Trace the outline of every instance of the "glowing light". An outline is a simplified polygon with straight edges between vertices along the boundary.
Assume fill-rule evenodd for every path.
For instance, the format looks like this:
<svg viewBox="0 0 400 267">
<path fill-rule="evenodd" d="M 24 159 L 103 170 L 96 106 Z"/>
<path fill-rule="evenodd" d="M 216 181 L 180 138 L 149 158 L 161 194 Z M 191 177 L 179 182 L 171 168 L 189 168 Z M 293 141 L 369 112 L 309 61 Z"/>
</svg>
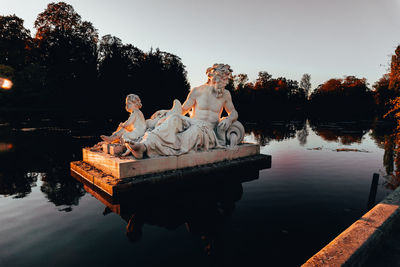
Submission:
<svg viewBox="0 0 400 267">
<path fill-rule="evenodd" d="M 0 152 L 5 152 L 11 150 L 13 148 L 13 144 L 8 143 L 4 143 L 0 142 Z"/>
<path fill-rule="evenodd" d="M 9 80 L 4 78 L 0 78 L 0 87 L 7 90 L 11 89 L 13 85 L 12 81 Z"/>
</svg>

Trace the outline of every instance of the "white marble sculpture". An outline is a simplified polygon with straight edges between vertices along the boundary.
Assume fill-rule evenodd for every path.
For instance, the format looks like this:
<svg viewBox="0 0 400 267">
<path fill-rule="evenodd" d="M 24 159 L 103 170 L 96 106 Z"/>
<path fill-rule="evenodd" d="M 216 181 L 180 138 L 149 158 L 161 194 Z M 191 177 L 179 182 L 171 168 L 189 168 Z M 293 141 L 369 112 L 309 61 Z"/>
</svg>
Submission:
<svg viewBox="0 0 400 267">
<path fill-rule="evenodd" d="M 122 123 L 120 123 L 117 129 L 111 136 L 100 135 L 104 142 L 109 143 L 116 143 L 135 142 L 139 140 L 139 138 L 143 136 L 147 128 L 146 122 L 144 118 L 143 113 L 139 110 L 142 106 L 139 96 L 133 94 L 129 94 L 126 98 L 126 105 L 125 107 L 126 111 L 130 113 L 129 119 Z"/>
<path fill-rule="evenodd" d="M 134 140 L 126 140 L 126 145 L 135 157 L 141 159 L 146 153 L 148 157 L 179 155 L 192 152 L 208 150 L 213 148 L 234 147 L 242 141 L 244 136 L 244 129 L 241 123 L 237 121 L 238 114 L 233 105 L 230 92 L 224 89 L 228 82 L 232 71 L 229 65 L 223 64 L 215 64 L 207 69 L 206 73 L 208 77 L 208 81 L 204 84 L 191 90 L 186 100 L 182 106 L 178 100 L 174 100 L 174 107 L 170 110 L 161 110 L 156 112 L 146 123 L 148 128 L 146 132 L 139 142 Z M 223 110 L 227 112 L 228 116 L 221 118 Z M 190 118 L 184 115 L 190 112 Z"/>
</svg>

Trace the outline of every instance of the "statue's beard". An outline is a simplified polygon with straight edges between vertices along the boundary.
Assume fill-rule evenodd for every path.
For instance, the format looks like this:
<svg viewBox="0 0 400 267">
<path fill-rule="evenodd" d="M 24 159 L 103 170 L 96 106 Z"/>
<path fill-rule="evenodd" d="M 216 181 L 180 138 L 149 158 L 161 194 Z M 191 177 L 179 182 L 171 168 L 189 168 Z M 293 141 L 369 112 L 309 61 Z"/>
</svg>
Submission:
<svg viewBox="0 0 400 267">
<path fill-rule="evenodd" d="M 223 84 L 217 84 L 219 83 L 215 84 L 214 88 L 214 92 L 215 92 L 217 98 L 219 98 L 223 96 L 223 94 L 225 87 Z"/>
<path fill-rule="evenodd" d="M 222 97 L 224 88 L 217 88 L 215 89 L 216 95 L 217 99 L 218 98 Z"/>
</svg>

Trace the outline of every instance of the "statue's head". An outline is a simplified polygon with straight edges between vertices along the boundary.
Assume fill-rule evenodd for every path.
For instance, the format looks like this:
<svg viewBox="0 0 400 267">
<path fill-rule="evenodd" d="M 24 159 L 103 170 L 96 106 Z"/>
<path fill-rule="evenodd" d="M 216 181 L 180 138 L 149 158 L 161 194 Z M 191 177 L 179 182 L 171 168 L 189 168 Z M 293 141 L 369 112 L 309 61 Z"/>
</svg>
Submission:
<svg viewBox="0 0 400 267">
<path fill-rule="evenodd" d="M 140 97 L 134 94 L 129 94 L 126 98 L 126 108 L 127 112 L 133 112 L 134 109 L 140 109 L 142 106 L 141 102 Z"/>
<path fill-rule="evenodd" d="M 222 93 L 226 85 L 228 84 L 229 80 L 232 76 L 232 70 L 229 65 L 225 64 L 214 64 L 214 65 L 206 70 L 206 75 L 207 73 L 208 79 L 207 84 L 214 86 L 216 90 L 217 96 L 218 97 L 222 96 Z"/>
</svg>

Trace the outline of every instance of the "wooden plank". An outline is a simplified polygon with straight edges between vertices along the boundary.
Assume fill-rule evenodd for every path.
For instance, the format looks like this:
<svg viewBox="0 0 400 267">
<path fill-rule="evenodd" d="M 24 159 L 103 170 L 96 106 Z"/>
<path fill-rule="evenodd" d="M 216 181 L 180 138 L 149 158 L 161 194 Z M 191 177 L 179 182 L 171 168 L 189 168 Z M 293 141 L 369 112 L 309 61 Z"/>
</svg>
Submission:
<svg viewBox="0 0 400 267">
<path fill-rule="evenodd" d="M 70 163 L 71 170 L 73 171 L 88 182 L 99 188 L 108 194 L 112 196 L 114 193 L 114 188 L 120 181 L 120 179 L 107 174 L 85 162 L 81 161 L 75 161 Z"/>
</svg>

